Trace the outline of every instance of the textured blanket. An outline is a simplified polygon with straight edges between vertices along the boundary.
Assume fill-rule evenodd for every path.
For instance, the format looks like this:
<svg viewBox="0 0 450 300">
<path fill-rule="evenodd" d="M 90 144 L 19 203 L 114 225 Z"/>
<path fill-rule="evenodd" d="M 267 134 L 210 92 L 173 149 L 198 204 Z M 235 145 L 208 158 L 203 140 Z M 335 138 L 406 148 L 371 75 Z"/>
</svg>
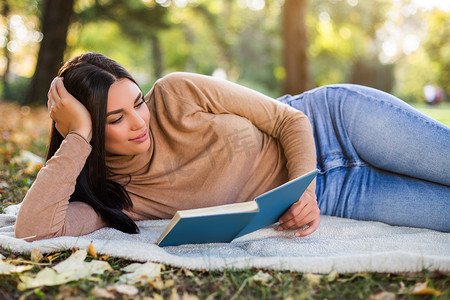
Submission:
<svg viewBox="0 0 450 300">
<path fill-rule="evenodd" d="M 61 237 L 32 242 L 15 239 L 13 229 L 17 207 L 13 206 L 6 210 L 6 214 L 0 214 L 0 247 L 19 253 L 31 252 L 36 246 L 43 254 L 76 247 L 85 249 L 92 241 L 97 253 L 139 261 L 151 261 L 178 267 L 200 270 L 246 269 L 255 267 L 264 269 L 293 271 L 297 272 L 326 273 L 333 271 L 340 273 L 369 271 L 376 272 L 413 272 L 425 270 L 446 272 L 450 272 L 450 234 L 423 229 L 391 226 L 376 222 L 358 221 L 333 217 L 323 216 L 319 229 L 309 237 L 295 238 L 292 231 L 278 232 L 275 224 L 227 243 L 192 245 L 185 245 L 174 247 L 160 247 L 154 244 L 170 220 L 144 221 L 136 222 L 141 230 L 141 234 L 131 235 L 109 228 L 104 228 L 87 235 L 78 237 Z"/>
</svg>

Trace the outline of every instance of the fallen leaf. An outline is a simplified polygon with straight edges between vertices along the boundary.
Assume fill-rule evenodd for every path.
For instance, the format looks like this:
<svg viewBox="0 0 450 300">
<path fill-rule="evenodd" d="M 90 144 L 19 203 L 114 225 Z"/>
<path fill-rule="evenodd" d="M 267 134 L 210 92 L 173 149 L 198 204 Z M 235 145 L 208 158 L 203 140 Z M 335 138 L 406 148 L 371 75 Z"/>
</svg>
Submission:
<svg viewBox="0 0 450 300">
<path fill-rule="evenodd" d="M 18 285 L 18 289 L 22 290 L 32 288 L 43 286 L 53 286 L 84 278 L 92 280 L 91 275 L 96 274 L 101 274 L 105 271 L 113 270 L 112 269 L 108 262 L 95 260 L 88 262 L 83 262 L 87 255 L 86 250 L 78 250 L 67 259 L 58 264 L 52 268 L 46 268 L 37 273 L 35 277 L 26 275 L 19 276 L 22 282 Z"/>
<path fill-rule="evenodd" d="M 428 285 L 427 281 L 422 283 L 416 283 L 411 293 L 415 295 L 423 295 L 427 294 L 430 295 L 439 296 L 443 294 L 442 292 L 434 289 L 435 288 L 430 288 L 426 285 Z"/>
<path fill-rule="evenodd" d="M 31 252 L 30 257 L 31 255 L 31 260 L 38 263 L 39 262 L 43 259 L 43 255 L 42 254 L 36 246 Z"/>
<path fill-rule="evenodd" d="M 252 279 L 255 283 L 256 282 L 266 283 L 273 278 L 272 277 L 270 274 L 259 271 L 258 273 L 253 276 L 252 275 Z"/>
<path fill-rule="evenodd" d="M 120 283 L 128 284 L 132 284 L 139 283 L 144 284 L 160 275 L 161 268 L 161 264 L 157 264 L 149 262 L 143 264 L 137 263 L 131 264 L 121 270 L 129 273 L 127 274 L 123 274 L 119 279 Z"/>
<path fill-rule="evenodd" d="M 305 275 L 305 278 L 308 284 L 309 285 L 313 287 L 317 286 L 320 283 L 321 277 L 320 275 L 316 275 L 311 273 L 309 273 Z"/>
<path fill-rule="evenodd" d="M 385 291 L 383 291 L 376 294 L 370 296 L 369 299 L 370 300 L 394 300 L 396 299 L 396 295 L 393 293 Z"/>
<path fill-rule="evenodd" d="M 335 271 L 334 270 L 332 271 L 328 274 L 326 278 L 328 282 L 331 282 L 335 280 L 339 277 L 339 274 Z"/>
<path fill-rule="evenodd" d="M 115 299 L 115 294 L 110 291 L 104 288 L 100 288 L 96 287 L 95 288 L 91 290 L 92 297 L 93 296 L 97 298 L 100 298 Z"/>
<path fill-rule="evenodd" d="M 164 300 L 164 298 L 160 295 L 156 293 L 153 293 L 152 295 L 154 300 Z"/>
<path fill-rule="evenodd" d="M 7 275 L 13 273 L 21 273 L 30 269 L 34 267 L 31 265 L 26 265 L 28 266 L 22 265 L 17 266 L 1 261 L 0 262 L 0 274 L 5 275 Z"/>
<path fill-rule="evenodd" d="M 160 280 L 148 280 L 148 283 L 154 288 L 159 290 L 163 290 L 165 287 L 164 282 Z"/>
<path fill-rule="evenodd" d="M 181 299 L 182 300 L 198 300 L 199 298 L 197 296 L 189 294 L 185 292 L 182 296 Z"/>
<path fill-rule="evenodd" d="M 194 276 L 193 272 L 187 269 L 183 269 L 183 271 L 185 275 L 185 276 L 190 277 L 194 277 Z"/>
<path fill-rule="evenodd" d="M 122 284 L 115 284 L 111 286 L 106 287 L 108 288 L 106 289 L 110 291 L 112 290 L 117 292 L 121 294 L 124 294 L 130 296 L 134 296 L 138 294 L 139 292 L 139 291 L 135 286 Z"/>
<path fill-rule="evenodd" d="M 71 273 L 59 274 L 54 270 L 50 268 L 45 268 L 37 273 L 35 277 L 27 275 L 21 275 L 20 277 L 21 283 L 18 284 L 18 288 L 21 292 L 26 289 L 39 287 L 44 286 L 50 286 L 63 284 L 71 281 L 70 277 Z"/>
<path fill-rule="evenodd" d="M 88 247 L 88 254 L 95 258 L 97 258 L 97 254 L 95 250 L 92 241 Z"/>
<path fill-rule="evenodd" d="M 176 288 L 173 288 L 169 299 L 172 300 L 180 300 L 180 297 L 177 292 Z"/>
</svg>

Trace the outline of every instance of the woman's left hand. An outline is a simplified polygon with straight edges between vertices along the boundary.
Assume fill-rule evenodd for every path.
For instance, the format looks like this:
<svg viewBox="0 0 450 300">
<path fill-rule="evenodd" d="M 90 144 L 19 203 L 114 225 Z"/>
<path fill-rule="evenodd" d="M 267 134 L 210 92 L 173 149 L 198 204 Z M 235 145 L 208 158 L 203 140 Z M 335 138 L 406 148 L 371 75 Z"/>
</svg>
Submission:
<svg viewBox="0 0 450 300">
<path fill-rule="evenodd" d="M 298 228 L 308 224 L 308 228 L 303 230 L 299 230 L 295 232 L 295 236 L 299 237 L 303 237 L 308 235 L 314 232 L 318 227 L 320 223 L 320 211 L 318 207 L 317 202 L 312 196 L 305 192 L 300 199 L 289 208 L 287 212 L 282 215 L 279 220 L 280 224 L 278 230 L 282 230 Z"/>
</svg>

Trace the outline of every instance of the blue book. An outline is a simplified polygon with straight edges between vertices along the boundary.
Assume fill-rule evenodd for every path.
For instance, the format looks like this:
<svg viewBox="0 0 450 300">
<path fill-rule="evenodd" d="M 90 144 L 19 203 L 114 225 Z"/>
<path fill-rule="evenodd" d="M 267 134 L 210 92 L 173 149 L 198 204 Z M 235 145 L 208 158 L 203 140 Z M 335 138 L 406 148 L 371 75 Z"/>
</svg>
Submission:
<svg viewBox="0 0 450 300">
<path fill-rule="evenodd" d="M 306 189 L 317 175 L 318 171 L 315 170 L 302 176 L 292 180 L 257 197 L 253 201 L 203 208 L 178 211 L 167 226 L 156 243 L 160 246 L 175 246 L 185 244 L 218 243 L 225 242 L 230 242 L 234 239 L 275 223 L 282 214 L 293 204 L 298 201 Z"/>
</svg>

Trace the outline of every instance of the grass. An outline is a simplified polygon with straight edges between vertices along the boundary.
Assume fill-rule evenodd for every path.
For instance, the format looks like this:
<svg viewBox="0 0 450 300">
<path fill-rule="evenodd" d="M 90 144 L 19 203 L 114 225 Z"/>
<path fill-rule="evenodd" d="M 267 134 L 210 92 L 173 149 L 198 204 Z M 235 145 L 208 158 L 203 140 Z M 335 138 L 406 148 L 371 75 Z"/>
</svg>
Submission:
<svg viewBox="0 0 450 300">
<path fill-rule="evenodd" d="M 118 299 L 276 299 L 450 299 L 450 274 L 424 272 L 403 274 L 381 273 L 329 274 L 319 275 L 252 269 L 240 271 L 228 270 L 221 272 L 192 271 L 164 265 L 164 269 L 158 278 L 145 284 L 137 284 L 138 294 L 133 296 L 115 292 L 114 297 Z M 39 165 L 27 163 L 16 159 L 21 150 L 27 150 L 44 157 L 50 121 L 44 108 L 31 109 L 0 102 L 0 213 L 8 205 L 21 202 L 39 169 Z M 111 266 L 113 270 L 100 275 L 94 275 L 94 281 L 86 279 L 50 287 L 42 287 L 20 291 L 17 287 L 21 280 L 19 274 L 0 275 L 0 299 L 95 299 L 100 297 L 94 292 L 98 288 L 103 288 L 116 284 L 120 275 L 124 274 L 122 268 L 134 262 L 120 258 L 103 257 Z M 64 260 L 70 256 L 71 250 L 46 255 L 38 262 L 31 263 L 32 257 L 28 254 L 18 254 L 0 247 L 0 254 L 4 256 L 3 262 L 16 265 L 31 265 L 32 269 L 21 274 L 35 274 L 44 268 Z M 450 126 L 450 105 L 443 105 L 439 107 L 428 107 L 424 105 L 416 105 L 418 109 Z M 421 290 L 425 295 L 415 295 L 414 287 L 422 283 L 427 283 L 429 288 Z M 258 280 L 258 271 L 268 274 L 266 280 Z M 99 259 L 88 256 L 88 260 Z"/>
</svg>

